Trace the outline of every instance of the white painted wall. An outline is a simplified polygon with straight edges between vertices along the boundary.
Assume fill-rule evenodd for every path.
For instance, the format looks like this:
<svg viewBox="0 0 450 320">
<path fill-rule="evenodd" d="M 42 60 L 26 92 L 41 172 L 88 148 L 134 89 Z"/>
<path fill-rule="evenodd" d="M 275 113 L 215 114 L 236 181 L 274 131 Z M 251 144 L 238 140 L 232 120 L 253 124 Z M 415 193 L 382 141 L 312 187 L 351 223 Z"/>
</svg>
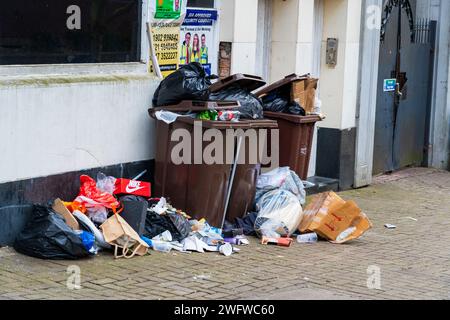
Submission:
<svg viewBox="0 0 450 320">
<path fill-rule="evenodd" d="M 240 73 L 255 74 L 256 70 L 256 48 L 258 23 L 257 19 L 258 15 L 258 0 L 234 0 L 234 13 L 233 36 L 231 70 L 231 74 Z"/>
<path fill-rule="evenodd" d="M 2 139 L 0 146 L 0 183 L 91 168 L 154 158 L 153 122 L 149 118 L 147 110 L 151 105 L 151 99 L 158 82 L 154 77 L 144 74 L 122 74 L 93 74 L 82 76 L 24 76 L 0 77 L 0 135 Z"/>
<path fill-rule="evenodd" d="M 314 34 L 315 0 L 273 0 L 273 12 L 272 47 L 270 81 L 276 81 L 291 73 L 303 74 L 313 72 L 313 65 L 314 39 L 316 35 Z"/>
<path fill-rule="evenodd" d="M 219 18 L 219 27 L 220 31 L 219 36 L 220 42 L 233 42 L 234 34 L 234 6 L 235 0 L 222 0 L 219 4 L 218 10 Z"/>
<path fill-rule="evenodd" d="M 361 0 L 325 0 L 324 5 L 324 19 L 322 51 L 322 64 L 320 77 L 321 81 L 321 99 L 323 103 L 323 111 L 327 116 L 326 120 L 321 123 L 320 127 L 340 129 L 346 129 L 356 126 L 355 120 L 358 90 L 358 73 L 360 44 Z M 336 67 L 329 67 L 326 63 L 325 59 L 327 38 L 336 38 L 339 40 L 338 51 L 338 59 Z"/>
</svg>

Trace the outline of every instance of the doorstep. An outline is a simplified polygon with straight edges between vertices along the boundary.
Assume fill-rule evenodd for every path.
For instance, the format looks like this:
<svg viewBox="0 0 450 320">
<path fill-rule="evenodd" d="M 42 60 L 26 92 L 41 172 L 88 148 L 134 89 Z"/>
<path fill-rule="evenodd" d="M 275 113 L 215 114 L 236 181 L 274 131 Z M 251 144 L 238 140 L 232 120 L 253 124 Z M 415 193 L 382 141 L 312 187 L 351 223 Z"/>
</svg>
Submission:
<svg viewBox="0 0 450 320">
<path fill-rule="evenodd" d="M 337 192 L 339 189 L 339 180 L 330 178 L 315 176 L 311 177 L 306 180 L 314 184 L 314 186 L 308 187 L 305 188 L 307 195 L 311 195 L 324 192 L 331 191 Z"/>
</svg>

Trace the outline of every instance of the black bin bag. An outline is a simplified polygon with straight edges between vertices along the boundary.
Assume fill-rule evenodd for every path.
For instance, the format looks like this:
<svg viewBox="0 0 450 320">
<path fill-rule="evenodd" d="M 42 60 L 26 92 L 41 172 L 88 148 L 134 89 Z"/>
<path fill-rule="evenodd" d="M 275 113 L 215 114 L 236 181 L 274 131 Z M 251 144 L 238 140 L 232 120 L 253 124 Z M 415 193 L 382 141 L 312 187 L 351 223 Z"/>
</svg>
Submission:
<svg viewBox="0 0 450 320">
<path fill-rule="evenodd" d="M 50 207 L 39 205 L 34 205 L 31 219 L 26 225 L 24 229 L 18 236 L 14 244 L 14 249 L 19 252 L 26 255 L 43 259 L 66 260 L 73 260 L 89 256 L 89 252 L 86 249 L 82 241 L 81 237 L 66 224 L 64 219 L 58 214 L 52 211 Z"/>
<path fill-rule="evenodd" d="M 204 101 L 209 99 L 209 88 L 211 84 L 210 78 L 206 73 L 202 65 L 195 62 L 182 66 L 176 71 L 171 74 L 161 82 L 154 94 L 152 104 L 153 102 L 153 107 L 175 105 L 184 100 L 199 100 Z"/>
<path fill-rule="evenodd" d="M 254 120 L 263 119 L 263 108 L 262 101 L 244 88 L 242 88 L 237 85 L 232 85 L 232 86 L 211 94 L 210 97 L 211 100 L 234 101 L 238 101 L 241 105 L 239 109 L 241 118 Z"/>
<path fill-rule="evenodd" d="M 174 241 L 181 241 L 186 238 L 191 230 L 189 223 L 184 217 L 176 213 L 168 213 L 160 215 L 152 211 L 147 212 L 145 227 L 144 236 L 151 239 L 156 236 L 166 231 L 170 232 Z"/>
<path fill-rule="evenodd" d="M 302 116 L 306 115 L 305 111 L 301 105 L 293 100 L 291 103 L 289 96 L 285 93 L 281 91 L 276 92 L 266 96 L 262 99 L 264 111 L 268 111 L 275 112 L 285 113 Z"/>
</svg>

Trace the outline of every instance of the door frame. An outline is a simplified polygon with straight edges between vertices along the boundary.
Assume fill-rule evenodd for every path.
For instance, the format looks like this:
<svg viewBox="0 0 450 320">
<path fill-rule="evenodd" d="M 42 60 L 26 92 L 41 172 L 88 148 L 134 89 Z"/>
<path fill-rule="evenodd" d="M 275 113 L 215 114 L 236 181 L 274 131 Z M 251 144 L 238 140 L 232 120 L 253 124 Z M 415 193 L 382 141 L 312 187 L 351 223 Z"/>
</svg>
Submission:
<svg viewBox="0 0 450 320">
<path fill-rule="evenodd" d="M 256 70 L 256 74 L 269 81 L 270 73 L 271 58 L 272 36 L 272 0 L 258 0 L 258 19 L 263 18 L 263 22 L 259 21 L 259 27 L 257 28 L 256 51 L 256 61 L 255 66 Z M 263 17 L 260 17 L 260 14 L 263 14 Z"/>
<path fill-rule="evenodd" d="M 372 184 L 372 177 L 375 131 L 376 109 L 377 96 L 380 41 L 381 19 L 383 7 L 383 0 L 364 0 L 362 6 L 360 50 L 361 61 L 359 67 L 359 85 L 356 116 L 356 125 L 357 129 L 356 138 L 354 188 L 359 188 Z M 368 28 L 368 21 L 372 21 L 377 18 L 380 23 L 374 28 Z"/>
</svg>

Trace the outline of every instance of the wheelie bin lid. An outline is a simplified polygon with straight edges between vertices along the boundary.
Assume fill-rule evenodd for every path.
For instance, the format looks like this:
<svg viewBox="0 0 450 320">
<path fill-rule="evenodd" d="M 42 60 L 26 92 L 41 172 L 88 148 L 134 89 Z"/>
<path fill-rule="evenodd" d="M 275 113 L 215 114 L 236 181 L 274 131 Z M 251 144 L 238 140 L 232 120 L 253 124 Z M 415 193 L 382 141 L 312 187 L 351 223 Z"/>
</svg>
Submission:
<svg viewBox="0 0 450 320">
<path fill-rule="evenodd" d="M 264 117 L 271 119 L 284 120 L 293 123 L 300 124 L 313 123 L 317 122 L 322 121 L 322 118 L 318 115 L 309 115 L 303 116 L 284 113 L 278 112 L 264 111 Z"/>
<path fill-rule="evenodd" d="M 208 101 L 190 100 L 184 100 L 179 103 L 175 105 L 159 106 L 160 107 L 149 108 L 156 111 L 164 110 L 171 111 L 195 111 L 216 110 L 226 110 L 238 108 L 241 106 L 240 102 L 238 101 L 206 100 Z"/>
<path fill-rule="evenodd" d="M 184 112 L 198 112 L 210 110 L 231 110 L 236 109 L 240 107 L 240 102 L 236 101 L 215 101 L 211 100 L 207 101 L 203 101 L 185 100 L 176 105 L 163 106 L 161 107 L 149 108 L 148 111 L 150 117 L 155 118 L 155 113 L 159 111 Z"/>
<path fill-rule="evenodd" d="M 251 120 L 229 121 L 224 121 L 202 120 L 196 119 L 189 117 L 179 117 L 177 121 L 188 124 L 192 125 L 196 122 L 202 122 L 202 127 L 207 129 L 211 128 L 220 130 L 227 129 L 274 129 L 278 128 L 278 124 L 276 120 L 265 119 L 257 120 Z"/>
<path fill-rule="evenodd" d="M 258 97 L 261 98 L 261 96 L 268 94 L 275 90 L 279 89 L 285 86 L 297 81 L 306 80 L 310 78 L 310 74 L 301 75 L 301 76 L 294 73 L 293 73 L 278 81 L 273 83 L 270 85 L 265 87 L 260 90 L 259 90 L 254 94 Z"/>
<path fill-rule="evenodd" d="M 251 92 L 266 85 L 266 82 L 262 78 L 258 76 L 238 73 L 225 78 L 216 82 L 209 87 L 210 92 L 213 93 L 226 89 L 234 85 L 238 85 L 240 87 L 245 89 L 249 92 Z"/>
</svg>

